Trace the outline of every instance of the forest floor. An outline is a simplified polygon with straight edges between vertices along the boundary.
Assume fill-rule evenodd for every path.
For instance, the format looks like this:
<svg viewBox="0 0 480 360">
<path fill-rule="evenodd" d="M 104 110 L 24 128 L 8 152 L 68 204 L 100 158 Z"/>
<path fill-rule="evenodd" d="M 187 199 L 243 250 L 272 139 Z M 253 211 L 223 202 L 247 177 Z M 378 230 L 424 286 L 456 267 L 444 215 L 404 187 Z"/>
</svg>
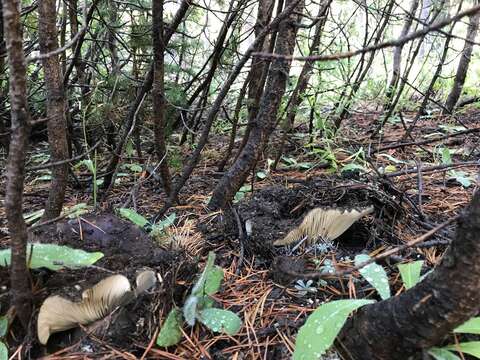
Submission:
<svg viewBox="0 0 480 360">
<path fill-rule="evenodd" d="M 33 358 L 44 356 L 49 359 L 122 358 L 197 359 L 289 359 L 293 350 L 296 333 L 307 317 L 320 303 L 341 298 L 367 298 L 379 300 L 377 293 L 356 271 L 337 277 L 326 276 L 316 283 L 316 291 L 306 291 L 294 286 L 297 279 L 290 274 L 312 272 L 329 263 L 337 270 L 353 269 L 353 256 L 364 252 L 372 256 L 413 240 L 459 213 L 468 203 L 476 183 L 480 150 L 478 131 L 455 136 L 455 132 L 479 128 L 480 110 L 471 109 L 457 118 L 465 128 L 454 120 L 432 117 L 419 123 L 412 135 L 416 142 L 443 138 L 427 144 L 400 146 L 404 130 L 401 123 L 387 123 L 382 140 L 369 140 L 372 114 L 356 115 L 346 121 L 337 137 L 327 144 L 319 140 L 316 149 L 305 148 L 306 136 L 293 136 L 286 149 L 287 157 L 276 171 L 269 171 L 267 157 L 274 158 L 276 137 L 255 170 L 256 174 L 243 189 L 232 209 L 208 214 L 206 207 L 211 191 L 220 175 L 216 167 L 223 154 L 219 149 L 227 147 L 228 135 L 219 135 L 204 151 L 202 161 L 181 193 L 179 205 L 170 209 L 167 215 L 176 213 L 175 223 L 161 236 L 154 239 L 133 224 L 112 215 L 112 209 L 127 205 L 148 218 L 161 208 L 165 199 L 159 184 L 152 177 L 137 187 L 141 175 L 122 176 L 109 197 L 109 202 L 96 212 L 42 227 L 31 232 L 32 241 L 56 243 L 90 251 L 101 251 L 106 255 L 91 268 L 53 272 L 44 269 L 32 271 L 36 310 L 31 331 L 27 336 L 18 326 L 11 326 L 8 338 L 11 355 L 25 350 Z M 72 331 L 52 337 L 48 349 L 37 344 L 35 321 L 39 306 L 48 295 L 60 293 L 78 299 L 82 291 L 112 273 L 122 273 L 131 279 L 143 268 L 155 269 L 164 281 L 158 287 L 127 307 L 127 317 L 99 336 Z M 217 263 L 226 272 L 222 288 L 213 298 L 219 307 L 238 313 L 244 324 L 236 336 L 214 334 L 203 326 L 184 327 L 184 337 L 179 345 L 161 349 L 154 344 L 160 325 L 173 305 L 181 306 L 209 251 L 217 253 Z M 331 246 L 315 253 L 304 247 L 295 250 L 272 246 L 272 242 L 283 237 L 313 207 L 357 208 L 373 204 L 374 213 L 356 223 Z M 387 258 L 377 261 L 386 269 L 394 295 L 404 291 L 395 263 L 424 259 L 423 274 L 438 262 L 455 232 L 454 222 L 414 247 L 407 247 Z M 48 194 L 48 182 L 38 173 L 27 173 L 24 203 L 25 214 L 41 209 Z M 68 189 L 65 207 L 92 202 L 89 173 L 75 170 L 83 189 Z M 9 282 L 7 269 L 0 267 L 0 313 L 9 309 Z M 333 172 L 324 165 L 327 147 L 336 158 L 338 169 L 354 162 L 353 171 Z M 31 150 L 27 167 L 45 161 L 46 146 L 39 144 Z M 8 246 L 4 209 L 0 208 L 0 249 Z M 247 220 L 251 225 L 247 234 L 244 224 Z M 362 146 L 365 155 L 357 153 Z M 185 145 L 183 155 L 189 154 Z"/>
</svg>

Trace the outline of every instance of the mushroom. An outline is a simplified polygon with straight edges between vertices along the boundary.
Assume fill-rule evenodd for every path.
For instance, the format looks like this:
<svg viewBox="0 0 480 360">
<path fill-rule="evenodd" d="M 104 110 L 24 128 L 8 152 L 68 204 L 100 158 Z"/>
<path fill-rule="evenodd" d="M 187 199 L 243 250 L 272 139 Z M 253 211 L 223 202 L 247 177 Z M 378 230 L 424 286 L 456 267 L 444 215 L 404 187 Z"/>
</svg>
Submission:
<svg viewBox="0 0 480 360">
<path fill-rule="evenodd" d="M 332 209 L 316 208 L 311 210 L 305 217 L 300 225 L 291 231 L 282 239 L 276 240 L 273 244 L 276 246 L 287 245 L 300 240 L 306 237 L 307 244 L 315 243 L 319 239 L 326 241 L 331 241 L 343 234 L 352 224 L 362 217 L 373 212 L 373 206 L 367 208 L 346 210 L 342 209 Z"/>
<path fill-rule="evenodd" d="M 87 325 L 105 317 L 119 306 L 123 306 L 141 293 L 155 285 L 157 280 L 155 272 L 148 270 L 142 272 L 137 276 L 136 281 L 137 288 L 133 292 L 129 281 L 124 275 L 116 275 L 110 276 L 102 280 L 90 289 L 85 290 L 82 294 L 82 301 L 78 302 L 74 302 L 56 295 L 48 297 L 43 303 L 40 309 L 37 324 L 37 331 L 39 340 L 41 344 L 46 345 L 51 334 L 74 328 L 80 325 Z"/>
</svg>

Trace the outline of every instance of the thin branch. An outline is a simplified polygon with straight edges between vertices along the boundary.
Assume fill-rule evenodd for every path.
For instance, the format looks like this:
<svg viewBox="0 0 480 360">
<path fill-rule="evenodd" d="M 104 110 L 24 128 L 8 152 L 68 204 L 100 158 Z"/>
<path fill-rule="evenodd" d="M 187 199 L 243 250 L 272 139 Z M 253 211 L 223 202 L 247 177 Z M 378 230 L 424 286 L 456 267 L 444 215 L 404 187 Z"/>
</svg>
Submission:
<svg viewBox="0 0 480 360">
<path fill-rule="evenodd" d="M 461 12 L 454 16 L 438 22 L 421 30 L 412 33 L 402 38 L 388 41 L 375 45 L 368 46 L 354 51 L 344 52 L 327 55 L 297 56 L 289 56 L 277 54 L 261 52 L 254 53 L 251 55 L 267 59 L 279 59 L 303 61 L 325 61 L 338 60 L 352 57 L 385 48 L 402 46 L 408 42 L 424 36 L 431 32 L 437 31 L 446 26 L 459 20 L 464 17 L 473 15 L 479 11 L 480 11 L 480 4 L 471 8 Z"/>
</svg>

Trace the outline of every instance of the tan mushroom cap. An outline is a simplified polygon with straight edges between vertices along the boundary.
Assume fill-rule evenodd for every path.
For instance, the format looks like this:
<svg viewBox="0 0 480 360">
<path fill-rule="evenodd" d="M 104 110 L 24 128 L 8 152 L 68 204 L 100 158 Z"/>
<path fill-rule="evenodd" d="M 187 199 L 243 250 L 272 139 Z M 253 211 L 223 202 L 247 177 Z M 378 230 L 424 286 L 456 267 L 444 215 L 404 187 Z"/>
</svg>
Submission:
<svg viewBox="0 0 480 360">
<path fill-rule="evenodd" d="M 104 279 L 91 288 L 83 292 L 81 302 L 73 302 L 56 295 L 48 297 L 41 306 L 38 318 L 37 327 L 38 338 L 41 344 L 46 344 L 51 334 L 91 323 L 102 318 L 112 311 L 124 301 L 126 297 L 131 294 L 131 287 L 127 278 L 122 275 L 114 275 Z"/>
<path fill-rule="evenodd" d="M 293 243 L 307 237 L 306 243 L 311 244 L 320 239 L 327 241 L 333 240 L 345 232 L 351 225 L 362 217 L 373 212 L 373 206 L 366 208 L 357 210 L 357 209 L 346 210 L 338 209 L 330 209 L 316 208 L 311 210 L 305 217 L 300 225 L 296 228 L 290 231 L 285 237 L 274 242 L 274 246 L 287 245 Z"/>
</svg>

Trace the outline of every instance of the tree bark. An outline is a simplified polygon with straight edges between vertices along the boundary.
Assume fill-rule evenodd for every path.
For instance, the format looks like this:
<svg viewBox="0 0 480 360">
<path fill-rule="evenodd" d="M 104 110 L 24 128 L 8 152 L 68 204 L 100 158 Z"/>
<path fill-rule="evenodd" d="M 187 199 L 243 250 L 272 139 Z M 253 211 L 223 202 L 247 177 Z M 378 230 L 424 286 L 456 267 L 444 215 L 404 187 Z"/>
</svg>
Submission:
<svg viewBox="0 0 480 360">
<path fill-rule="evenodd" d="M 276 29 L 285 19 L 289 17 L 294 10 L 302 0 L 291 0 L 290 4 L 273 20 L 268 25 L 249 47 L 244 54 L 236 64 L 223 84 L 216 98 L 206 116 L 205 124 L 195 149 L 182 171 L 182 175 L 176 183 L 172 192 L 164 205 L 153 218 L 154 220 L 164 215 L 167 210 L 171 207 L 176 200 L 180 191 L 187 181 L 198 162 L 200 158 L 201 152 L 207 143 L 209 134 L 213 123 L 230 88 L 238 76 L 241 70 L 248 60 L 256 48 L 258 42 L 263 41 L 263 38 L 274 29 Z"/>
<path fill-rule="evenodd" d="M 445 109 L 443 110 L 443 114 L 451 113 L 455 107 L 462 92 L 471 59 L 474 45 L 471 41 L 474 41 L 478 32 L 480 17 L 480 11 L 474 15 L 470 17 L 465 43 L 457 69 L 453 86 L 445 103 Z"/>
<path fill-rule="evenodd" d="M 294 124 L 296 114 L 299 106 L 302 102 L 304 93 L 307 88 L 313 68 L 314 64 L 313 62 L 305 62 L 298 79 L 297 84 L 291 96 L 287 109 L 287 115 L 285 121 L 284 132 L 279 145 L 277 154 L 271 168 L 275 170 L 282 155 L 287 137 Z M 326 23 L 327 15 L 332 0 L 327 0 L 321 4 L 317 17 L 319 20 L 317 24 L 311 45 L 309 51 L 310 56 L 318 53 L 321 37 L 325 23 Z"/>
<path fill-rule="evenodd" d="M 438 344 L 455 328 L 476 314 L 479 310 L 480 286 L 480 263 L 478 259 L 480 255 L 480 192 L 476 192 L 471 203 L 459 220 L 455 238 L 442 260 L 433 273 L 413 288 L 398 296 L 361 308 L 345 325 L 338 339 L 339 348 L 346 359 L 391 360 L 404 360 L 423 350 Z"/>
<path fill-rule="evenodd" d="M 7 92 L 4 88 L 4 83 L 3 79 L 0 79 L 0 146 L 4 148 L 7 153 L 9 149 L 9 137 L 7 133 L 7 125 L 6 121 L 8 116 L 5 107 Z M 3 24 L 3 19 L 2 0 L 0 0 L 0 54 L 5 54 L 5 44 Z M 4 58 L 2 55 L 0 58 L 0 74 L 5 74 L 5 65 Z M 5 84 L 7 83 L 5 80 Z"/>
<path fill-rule="evenodd" d="M 387 100 L 384 108 L 388 109 L 391 103 L 391 100 L 399 81 L 401 72 L 401 65 L 402 57 L 403 45 L 397 46 L 394 50 L 392 76 L 386 92 L 386 96 Z M 410 7 L 409 11 L 406 15 L 407 17 L 405 21 L 400 34 L 400 38 L 405 37 L 409 32 L 419 4 L 419 0 L 413 0 Z"/>
<path fill-rule="evenodd" d="M 49 119 L 47 123 L 51 160 L 54 162 L 65 160 L 69 157 L 67 138 L 66 105 L 63 81 L 63 76 L 58 54 L 42 59 L 45 78 L 45 84 L 47 92 L 47 116 Z M 56 0 L 42 0 L 39 4 L 38 10 L 39 20 L 39 37 L 40 53 L 45 54 L 54 51 L 58 48 L 57 40 L 56 19 Z M 45 212 L 42 218 L 43 221 L 49 220 L 60 215 L 63 205 L 67 183 L 68 169 L 68 164 L 62 164 L 52 168 L 52 179 L 48 198 L 45 207 Z"/>
<path fill-rule="evenodd" d="M 411 137 L 411 134 L 417 123 L 424 114 L 430 98 L 433 94 L 435 84 L 437 80 L 440 76 L 447 57 L 450 42 L 452 38 L 452 34 L 456 23 L 455 21 L 451 26 L 445 40 L 442 54 L 438 64 L 435 68 L 435 71 L 428 87 L 425 93 L 424 97 L 415 117 L 403 136 L 403 139 L 406 139 L 407 137 Z M 461 10 L 462 2 L 461 0 L 458 7 L 458 12 Z"/>
<path fill-rule="evenodd" d="M 247 142 L 255 119 L 264 89 L 269 62 L 264 59 L 253 58 L 251 61 L 251 67 L 248 75 L 249 81 L 247 96 L 247 107 L 248 113 L 247 122 L 247 126 L 240 145 L 235 157 L 235 161 L 241 153 Z M 273 12 L 274 0 L 263 0 L 259 2 L 257 13 L 257 19 L 254 28 L 255 36 L 258 37 L 262 30 L 269 22 Z M 267 38 L 263 39 L 258 43 L 256 51 L 266 51 L 271 54 L 274 49 L 277 34 L 277 30 L 271 34 L 269 43 L 266 42 Z M 283 8 L 284 0 L 277 1 L 276 17 L 280 14 Z"/>
<path fill-rule="evenodd" d="M 153 24 L 152 29 L 154 60 L 154 73 L 152 97 L 153 97 L 153 117 L 154 125 L 155 147 L 158 160 L 160 162 L 159 171 L 164 189 L 168 196 L 171 192 L 171 178 L 168 163 L 166 141 L 166 123 L 165 108 L 166 106 L 164 84 L 164 57 L 165 45 L 163 35 L 164 30 L 163 19 L 163 0 L 154 0 L 152 3 L 152 10 Z"/>
<path fill-rule="evenodd" d="M 107 167 L 106 174 L 104 178 L 103 188 L 107 190 L 111 187 L 113 178 L 122 155 L 134 120 L 135 115 L 145 96 L 150 90 L 152 88 L 154 71 L 153 61 L 146 75 L 143 83 L 133 103 L 129 108 L 117 145 L 112 155 L 112 157 Z M 169 26 L 165 29 L 164 40 L 164 46 L 166 47 L 178 26 L 182 21 L 186 13 L 190 6 L 190 0 L 183 0 L 174 18 Z"/>
<path fill-rule="evenodd" d="M 232 200 L 235 194 L 245 181 L 249 173 L 254 166 L 275 126 L 278 110 L 285 91 L 290 69 L 291 60 L 278 59 L 274 59 L 270 68 L 265 91 L 256 117 L 252 125 L 251 133 L 245 146 L 233 165 L 221 179 L 214 190 L 213 194 L 208 206 L 212 210 L 223 208 L 226 204 Z M 304 2 L 300 1 L 296 6 L 291 15 L 286 18 L 280 23 L 276 42 L 275 53 L 289 56 L 293 54 L 297 30 L 297 24 L 300 23 Z"/>
<path fill-rule="evenodd" d="M 27 111 L 26 64 L 23 49 L 22 28 L 20 18 L 20 0 L 3 0 L 3 18 L 10 75 L 11 134 L 11 140 L 6 172 L 7 182 L 6 186 L 5 207 L 12 251 L 10 272 L 11 290 L 14 305 L 18 316 L 23 326 L 27 328 L 30 320 L 31 312 L 31 287 L 29 282 L 26 253 L 27 237 L 27 230 L 23 215 L 23 208 L 24 170 L 28 132 L 28 123 L 29 115 Z"/>
</svg>

